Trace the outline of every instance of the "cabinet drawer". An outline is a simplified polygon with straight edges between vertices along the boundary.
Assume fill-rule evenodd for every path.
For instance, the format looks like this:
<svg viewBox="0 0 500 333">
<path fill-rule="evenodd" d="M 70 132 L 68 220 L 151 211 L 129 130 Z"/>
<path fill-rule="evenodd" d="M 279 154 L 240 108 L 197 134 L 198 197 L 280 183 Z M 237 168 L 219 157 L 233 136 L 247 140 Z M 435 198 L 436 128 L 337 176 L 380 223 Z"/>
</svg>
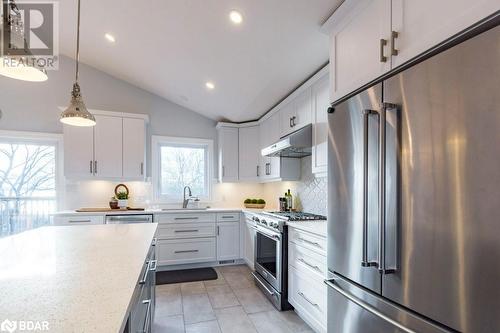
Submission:
<svg viewBox="0 0 500 333">
<path fill-rule="evenodd" d="M 104 224 L 104 216 L 81 215 L 76 215 L 72 216 L 55 216 L 54 219 L 54 225 L 93 225 Z"/>
<path fill-rule="evenodd" d="M 326 332 L 327 314 L 327 288 L 322 279 L 313 279 L 306 275 L 300 273 L 289 265 L 289 278 L 288 295 L 289 301 L 299 313 L 318 332 Z"/>
<path fill-rule="evenodd" d="M 216 242 L 215 238 L 196 238 L 194 239 L 182 239 L 162 240 L 158 240 L 157 247 L 158 265 L 168 265 L 192 263 L 216 261 Z"/>
<path fill-rule="evenodd" d="M 217 213 L 217 221 L 220 222 L 228 222 L 239 221 L 240 219 L 240 214 L 237 212 L 231 212 L 229 213 Z"/>
<path fill-rule="evenodd" d="M 183 238 L 206 237 L 215 237 L 215 223 L 173 223 L 171 224 L 160 224 L 158 228 L 157 235 L 158 239 L 168 239 Z"/>
<path fill-rule="evenodd" d="M 302 246 L 289 242 L 288 255 L 289 265 L 293 266 L 297 271 L 312 274 L 318 278 L 323 279 L 327 278 L 327 266 L 326 257 L 311 250 Z"/>
<path fill-rule="evenodd" d="M 301 246 L 314 251 L 322 255 L 326 256 L 327 244 L 326 238 L 313 234 L 299 230 L 291 228 L 289 235 L 290 242 Z"/>
<path fill-rule="evenodd" d="M 157 221 L 159 223 L 182 223 L 203 222 L 216 222 L 216 213 L 168 213 L 166 214 L 158 214 Z"/>
</svg>

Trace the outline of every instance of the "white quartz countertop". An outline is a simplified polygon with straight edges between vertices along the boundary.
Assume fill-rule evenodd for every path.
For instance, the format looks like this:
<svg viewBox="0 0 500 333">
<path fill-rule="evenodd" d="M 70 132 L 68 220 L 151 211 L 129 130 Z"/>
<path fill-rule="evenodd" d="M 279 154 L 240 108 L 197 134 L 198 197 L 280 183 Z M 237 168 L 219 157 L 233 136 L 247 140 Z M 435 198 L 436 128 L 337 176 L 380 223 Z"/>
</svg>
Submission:
<svg viewBox="0 0 500 333">
<path fill-rule="evenodd" d="M 327 221 L 325 220 L 321 220 L 319 221 L 308 221 L 292 222 L 288 222 L 286 223 L 289 227 L 309 232 L 325 237 L 327 237 Z"/>
<path fill-rule="evenodd" d="M 260 209 L 234 208 L 209 208 L 207 209 L 168 209 L 164 210 L 160 209 L 147 209 L 142 211 L 132 210 L 119 210 L 100 212 L 78 212 L 75 210 L 70 210 L 60 211 L 53 214 L 57 216 L 80 215 L 105 216 L 108 215 L 119 215 L 128 214 L 132 215 L 153 214 L 185 213 L 201 213 L 208 212 L 206 213 L 243 212 L 260 212 L 264 210 Z"/>
<path fill-rule="evenodd" d="M 53 226 L 36 229 L 0 239 L 0 323 L 6 319 L 13 321 L 39 321 L 48 323 L 50 332 L 104 332 L 121 332 L 125 326 L 135 289 L 157 227 L 156 222 L 147 224 L 123 224 L 84 226 Z"/>
</svg>

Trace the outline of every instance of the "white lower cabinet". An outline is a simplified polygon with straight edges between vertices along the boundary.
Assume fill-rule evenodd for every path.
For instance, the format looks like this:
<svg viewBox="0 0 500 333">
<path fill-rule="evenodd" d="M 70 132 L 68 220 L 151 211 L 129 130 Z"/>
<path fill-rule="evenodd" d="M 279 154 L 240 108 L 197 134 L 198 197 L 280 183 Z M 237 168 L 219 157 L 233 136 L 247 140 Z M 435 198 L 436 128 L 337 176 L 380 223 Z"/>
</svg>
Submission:
<svg viewBox="0 0 500 333">
<path fill-rule="evenodd" d="M 327 267 L 326 252 L 322 250 L 323 244 L 326 244 L 326 237 L 321 236 L 293 228 L 289 228 L 288 257 L 288 300 L 300 317 L 305 321 L 317 332 L 326 332 L 327 322 L 327 288 L 323 281 L 327 276 Z"/>
<path fill-rule="evenodd" d="M 54 216 L 53 220 L 53 224 L 58 226 L 79 225 L 95 225 L 104 224 L 104 215 L 83 215 L 77 214 L 79 215 L 56 216 Z"/>
<path fill-rule="evenodd" d="M 237 222 L 223 222 L 217 223 L 217 261 L 232 260 L 239 259 L 240 245 L 240 240 L 239 233 L 240 235 L 239 221 Z"/>
<path fill-rule="evenodd" d="M 216 239 L 212 237 L 210 238 L 180 239 L 159 239 L 157 242 L 157 247 L 158 265 L 162 266 L 165 265 L 172 265 L 194 263 L 198 263 L 216 261 Z"/>
</svg>

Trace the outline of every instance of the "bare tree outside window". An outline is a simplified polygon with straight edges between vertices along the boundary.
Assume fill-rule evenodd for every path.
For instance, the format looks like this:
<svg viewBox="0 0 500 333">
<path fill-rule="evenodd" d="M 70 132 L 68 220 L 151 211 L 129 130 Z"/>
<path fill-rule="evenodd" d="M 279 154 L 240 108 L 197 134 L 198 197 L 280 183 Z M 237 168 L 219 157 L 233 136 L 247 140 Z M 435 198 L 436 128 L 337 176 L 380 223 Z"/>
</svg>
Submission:
<svg viewBox="0 0 500 333">
<path fill-rule="evenodd" d="M 182 195 L 184 186 L 190 186 L 194 195 L 199 196 L 207 196 L 206 159 L 207 149 L 203 147 L 173 146 L 162 146 L 160 150 L 160 162 L 161 166 L 160 173 L 161 195 L 173 198 L 182 198 Z"/>
<path fill-rule="evenodd" d="M 52 145 L 47 145 L 28 143 L 22 143 L 0 142 L 0 236 L 4 236 L 51 223 L 48 215 L 56 210 L 56 147 Z"/>
</svg>

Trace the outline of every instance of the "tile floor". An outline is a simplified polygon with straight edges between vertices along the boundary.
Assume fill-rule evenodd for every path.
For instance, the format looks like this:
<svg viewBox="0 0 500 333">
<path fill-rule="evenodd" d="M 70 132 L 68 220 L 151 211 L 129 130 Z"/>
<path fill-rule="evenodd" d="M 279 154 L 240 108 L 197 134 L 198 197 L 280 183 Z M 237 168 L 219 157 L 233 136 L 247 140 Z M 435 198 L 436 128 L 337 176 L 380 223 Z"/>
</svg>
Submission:
<svg viewBox="0 0 500 333">
<path fill-rule="evenodd" d="M 156 286 L 156 309 L 153 333 L 240 333 L 253 332 L 266 333 L 270 332 L 277 333 L 309 333 L 313 331 L 292 311 L 278 312 L 255 285 L 249 269 L 244 264 L 235 266 L 225 266 L 216 268 L 218 275 L 217 280 Z"/>
</svg>

